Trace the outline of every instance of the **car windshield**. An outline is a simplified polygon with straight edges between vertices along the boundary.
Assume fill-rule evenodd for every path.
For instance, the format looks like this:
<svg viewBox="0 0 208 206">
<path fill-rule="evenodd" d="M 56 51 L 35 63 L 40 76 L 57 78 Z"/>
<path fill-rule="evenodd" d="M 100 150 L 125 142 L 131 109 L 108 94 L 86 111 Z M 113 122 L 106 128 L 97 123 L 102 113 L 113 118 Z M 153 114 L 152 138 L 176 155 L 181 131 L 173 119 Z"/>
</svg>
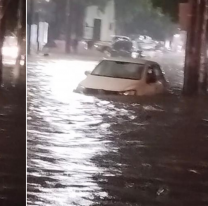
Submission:
<svg viewBox="0 0 208 206">
<path fill-rule="evenodd" d="M 91 74 L 91 75 L 107 77 L 116 78 L 126 79 L 139 80 L 141 79 L 144 68 L 144 64 L 133 63 L 129 62 L 114 61 L 110 61 L 104 60 L 97 66 Z"/>
</svg>

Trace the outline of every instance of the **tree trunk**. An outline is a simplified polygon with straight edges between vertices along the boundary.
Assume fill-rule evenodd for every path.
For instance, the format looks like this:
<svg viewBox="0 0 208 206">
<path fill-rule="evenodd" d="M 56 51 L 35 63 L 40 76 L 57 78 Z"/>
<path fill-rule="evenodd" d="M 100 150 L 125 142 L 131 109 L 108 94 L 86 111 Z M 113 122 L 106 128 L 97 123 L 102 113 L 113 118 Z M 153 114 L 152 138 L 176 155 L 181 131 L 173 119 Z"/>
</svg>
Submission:
<svg viewBox="0 0 208 206">
<path fill-rule="evenodd" d="M 66 34 L 65 32 L 66 37 L 64 38 L 66 38 L 65 53 L 68 54 L 71 52 L 71 29 L 72 25 L 71 27 L 72 22 L 71 17 L 72 16 L 71 13 L 72 9 L 71 8 L 72 4 L 72 0 L 67 0 L 66 11 Z"/>
<path fill-rule="evenodd" d="M 84 20 L 85 10 L 84 6 L 79 2 L 74 2 L 73 4 L 72 13 L 73 11 L 72 15 L 73 25 L 72 33 L 74 33 L 77 38 L 79 38 L 83 37 Z"/>
<path fill-rule="evenodd" d="M 22 26 L 23 18 L 23 0 L 19 0 L 18 12 L 18 16 L 17 33 L 18 47 L 19 49 L 14 70 L 14 78 L 16 82 L 19 79 L 20 75 L 21 63 L 21 59 L 23 52 L 23 47 L 22 49 L 23 43 L 23 24 Z"/>
<path fill-rule="evenodd" d="M 35 14 L 36 18 L 37 26 L 37 31 L 36 35 L 37 37 L 36 41 L 37 45 L 37 54 L 39 54 L 40 50 L 40 42 L 39 38 L 40 28 L 40 19 L 39 14 L 40 16 L 39 12 L 36 12 L 36 16 Z"/>
<path fill-rule="evenodd" d="M 34 6 L 34 0 L 30 0 L 29 3 L 30 3 L 29 8 L 30 10 L 29 11 L 28 26 L 28 34 L 27 41 L 28 49 L 27 47 L 28 53 L 29 56 L 31 53 L 31 28 L 33 21 Z"/>
<path fill-rule="evenodd" d="M 201 3 L 201 1 L 189 0 L 190 5 L 190 9 L 188 30 L 187 35 L 186 56 L 185 60 L 184 77 L 184 84 L 183 93 L 186 95 L 194 95 L 198 93 L 199 70 L 200 66 L 201 43 L 202 22 L 203 18 L 202 11 L 203 13 L 203 7 Z"/>
</svg>

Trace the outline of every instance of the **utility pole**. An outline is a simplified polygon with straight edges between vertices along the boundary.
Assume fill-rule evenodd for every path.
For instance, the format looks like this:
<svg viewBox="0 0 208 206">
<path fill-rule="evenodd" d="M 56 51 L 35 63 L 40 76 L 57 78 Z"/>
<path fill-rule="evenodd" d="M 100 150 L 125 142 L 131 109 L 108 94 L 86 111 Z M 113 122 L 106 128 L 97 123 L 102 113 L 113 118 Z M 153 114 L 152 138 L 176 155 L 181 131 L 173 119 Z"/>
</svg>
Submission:
<svg viewBox="0 0 208 206">
<path fill-rule="evenodd" d="M 39 13 L 38 11 L 36 14 L 37 28 L 37 40 L 36 38 L 37 46 L 37 55 L 39 53 L 40 49 L 39 35 L 40 31 L 40 27 L 39 24 L 40 26 L 39 20 L 40 22 Z"/>
<path fill-rule="evenodd" d="M 23 39 L 23 27 L 22 23 L 23 19 L 23 13 L 22 15 L 23 9 L 23 0 L 19 0 L 18 10 L 17 21 L 17 39 L 19 50 L 15 65 L 14 72 L 15 81 L 18 80 L 20 73 L 21 61 L 22 51 L 23 47 L 22 49 L 23 43 L 22 45 Z"/>
<path fill-rule="evenodd" d="M 198 93 L 199 79 L 200 58 L 201 56 L 201 34 L 203 29 L 202 25 L 203 19 L 203 1 L 206 1 L 204 0 L 189 0 L 189 6 L 190 6 L 188 18 L 187 42 L 186 47 L 186 56 L 185 60 L 184 77 L 184 84 L 183 93 L 186 95 L 194 95 Z"/>
<path fill-rule="evenodd" d="M 71 0 L 67 0 L 66 11 L 66 31 L 65 36 L 66 40 L 65 45 L 65 53 L 68 54 L 71 52 L 71 32 L 72 26 L 71 28 L 72 20 L 71 18 L 72 14 L 71 16 L 72 8 L 71 10 L 72 2 Z"/>
<path fill-rule="evenodd" d="M 27 41 L 28 43 L 27 46 L 28 44 L 27 52 L 28 50 L 28 55 L 32 54 L 31 53 L 31 29 L 33 21 L 34 6 L 34 0 L 30 0 L 27 2 L 31 3 L 29 5 L 29 19 L 28 24 L 29 22 L 28 27 L 28 37 Z"/>
</svg>

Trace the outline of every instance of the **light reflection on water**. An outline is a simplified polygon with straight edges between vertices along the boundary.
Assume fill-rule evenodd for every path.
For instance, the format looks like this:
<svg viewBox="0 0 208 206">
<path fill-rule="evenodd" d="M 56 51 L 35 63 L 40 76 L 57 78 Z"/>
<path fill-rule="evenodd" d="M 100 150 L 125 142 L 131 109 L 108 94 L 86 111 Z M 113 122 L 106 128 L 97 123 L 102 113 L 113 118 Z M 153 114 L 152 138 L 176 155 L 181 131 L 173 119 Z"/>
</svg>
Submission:
<svg viewBox="0 0 208 206">
<path fill-rule="evenodd" d="M 28 123 L 29 132 L 28 135 L 28 146 L 31 151 L 28 155 L 29 177 L 34 178 L 48 176 L 49 179 L 36 182 L 28 183 L 28 188 L 38 188 L 38 198 L 36 203 L 38 206 L 38 201 L 43 200 L 45 205 L 67 205 L 71 204 L 90 205 L 93 191 L 97 191 L 100 195 L 105 196 L 106 194 L 101 192 L 96 182 L 92 180 L 92 175 L 96 173 L 102 173 L 102 170 L 95 166 L 91 159 L 94 155 L 104 153 L 109 146 L 109 142 L 102 139 L 102 135 L 108 127 L 104 127 L 99 131 L 96 126 L 102 124 L 102 116 L 96 112 L 96 107 L 94 107 L 96 100 L 91 97 L 86 97 L 73 93 L 73 89 L 75 89 L 79 81 L 85 78 L 84 71 L 88 68 L 93 68 L 95 63 L 59 61 L 50 63 L 45 67 L 37 67 L 32 75 L 36 75 L 38 69 L 38 75 L 39 84 L 32 85 L 37 81 L 33 78 L 30 84 L 28 94 L 37 95 L 29 104 L 29 115 L 30 119 Z M 29 197 L 37 194 L 31 191 Z M 88 107 L 84 109 L 83 101 Z M 46 185 L 43 188 L 42 184 Z M 79 68 L 76 68 L 78 64 Z"/>
<path fill-rule="evenodd" d="M 175 205 L 190 202 L 189 206 L 207 203 L 206 194 L 208 182 L 205 173 L 208 168 L 205 156 L 208 141 L 205 137 L 207 133 L 207 124 L 201 121 L 208 116 L 199 103 L 181 100 L 176 97 L 159 97 L 151 99 L 142 98 L 134 100 L 128 100 L 120 98 L 97 98 L 76 94 L 72 92 L 80 81 L 84 78 L 84 71 L 92 69 L 97 62 L 81 61 L 54 60 L 49 62 L 45 60 L 29 64 L 28 75 L 28 205 L 58 205 L 62 206 L 75 205 L 133 205 L 145 203 L 159 203 L 166 205 Z M 181 85 L 181 79 L 168 72 L 167 77 L 174 79 L 173 86 Z M 192 176 L 194 171 L 198 174 L 200 176 Z M 189 138 L 184 138 L 184 131 Z M 190 187 L 190 179 L 194 188 Z M 195 188 L 201 189 L 199 193 Z M 203 177 L 205 182 L 200 182 Z M 166 68 L 170 72 L 171 68 Z M 198 135 L 198 140 L 194 137 Z"/>
</svg>

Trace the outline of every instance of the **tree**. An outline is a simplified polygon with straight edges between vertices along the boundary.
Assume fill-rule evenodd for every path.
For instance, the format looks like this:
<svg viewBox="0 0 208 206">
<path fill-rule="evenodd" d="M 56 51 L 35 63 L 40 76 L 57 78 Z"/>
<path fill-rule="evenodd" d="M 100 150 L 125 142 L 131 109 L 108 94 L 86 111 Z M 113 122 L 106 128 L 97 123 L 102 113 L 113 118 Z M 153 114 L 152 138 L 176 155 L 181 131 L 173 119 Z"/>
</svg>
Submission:
<svg viewBox="0 0 208 206">
<path fill-rule="evenodd" d="M 124 34 L 128 35 L 133 33 L 138 34 L 146 32 L 150 35 L 158 39 L 164 39 L 167 34 L 171 33 L 174 28 L 170 16 L 163 13 L 163 10 L 158 8 L 160 5 L 158 2 L 156 5 L 156 0 L 115 0 L 116 20 L 116 28 L 118 28 L 117 33 Z M 84 14 L 86 7 L 91 5 L 95 5 L 99 6 L 101 12 L 109 0 L 52 0 L 48 3 L 44 2 L 40 0 L 35 0 L 41 2 L 42 2 L 41 9 L 43 18 L 52 25 L 49 31 L 49 36 L 53 39 L 59 38 L 60 34 L 66 35 L 69 39 L 71 35 L 70 33 L 74 33 L 78 37 L 83 37 Z M 70 17 L 66 18 L 66 9 L 71 10 Z M 50 8 L 53 3 L 53 13 Z M 43 4 L 47 5 L 45 8 Z M 67 7 L 67 2 L 69 3 Z M 69 29 L 67 32 L 67 28 Z"/>
<path fill-rule="evenodd" d="M 40 20 L 45 21 L 49 24 L 48 43 L 47 45 L 54 45 L 54 39 L 59 38 L 61 34 L 65 36 L 68 36 L 68 44 L 70 35 L 71 37 L 70 32 L 75 33 L 76 36 L 81 37 L 83 33 L 84 17 L 85 8 L 90 5 L 98 5 L 101 10 L 104 6 L 108 0 L 53 0 L 47 1 L 43 0 L 28 0 L 28 12 L 29 10 L 28 17 L 28 18 L 29 23 L 31 19 L 33 19 L 33 23 L 38 23 L 36 22 Z M 39 16 L 37 20 L 37 18 L 32 18 L 31 16 L 30 9 L 30 5 L 31 1 L 33 1 L 34 5 L 33 13 L 37 15 L 32 15 L 35 17 Z M 67 19 L 67 14 L 70 9 L 70 18 L 68 17 Z M 70 30 L 71 27 L 71 32 Z"/>
<path fill-rule="evenodd" d="M 27 51 L 24 51 L 26 47 L 26 45 L 22 45 L 26 43 L 26 42 L 23 41 L 24 37 L 24 25 L 23 27 L 24 20 L 23 20 L 25 16 L 24 15 L 24 5 L 23 0 L 19 0 L 18 10 L 17 21 L 17 30 L 16 35 L 17 33 L 18 49 L 19 47 L 18 55 L 16 61 L 14 72 L 15 78 L 17 80 L 20 74 L 20 70 L 22 57 L 26 52 Z M 24 57 L 24 67 L 25 65 L 26 57 L 25 59 Z"/>
<path fill-rule="evenodd" d="M 184 3 L 188 1 L 186 0 L 168 0 L 170 1 L 166 0 L 151 0 L 152 3 L 155 8 L 159 8 L 162 9 L 163 13 L 169 15 L 174 22 L 177 22 L 178 20 L 178 8 L 180 3 Z"/>
<path fill-rule="evenodd" d="M 28 35 L 30 39 L 31 31 L 31 25 L 34 24 L 39 24 L 39 22 L 47 22 L 49 26 L 49 30 L 48 41 L 49 45 L 53 41 L 54 33 L 52 28 L 56 26 L 55 18 L 56 14 L 55 6 L 56 6 L 54 1 L 53 0 L 49 1 L 43 0 L 28 0 L 28 10 L 27 8 L 28 14 L 28 22 L 30 26 L 28 31 Z M 29 43 L 28 50 L 29 52 L 27 53 L 30 53 L 30 45 Z"/>
<path fill-rule="evenodd" d="M 132 0 L 126 4 L 126 0 L 115 0 L 116 18 L 116 22 L 118 29 L 117 33 L 129 35 L 132 34 L 147 34 L 159 40 L 164 40 L 164 39 L 174 28 L 170 18 L 168 15 L 164 15 L 161 9 L 153 7 L 153 6 L 150 0 Z"/>
</svg>

